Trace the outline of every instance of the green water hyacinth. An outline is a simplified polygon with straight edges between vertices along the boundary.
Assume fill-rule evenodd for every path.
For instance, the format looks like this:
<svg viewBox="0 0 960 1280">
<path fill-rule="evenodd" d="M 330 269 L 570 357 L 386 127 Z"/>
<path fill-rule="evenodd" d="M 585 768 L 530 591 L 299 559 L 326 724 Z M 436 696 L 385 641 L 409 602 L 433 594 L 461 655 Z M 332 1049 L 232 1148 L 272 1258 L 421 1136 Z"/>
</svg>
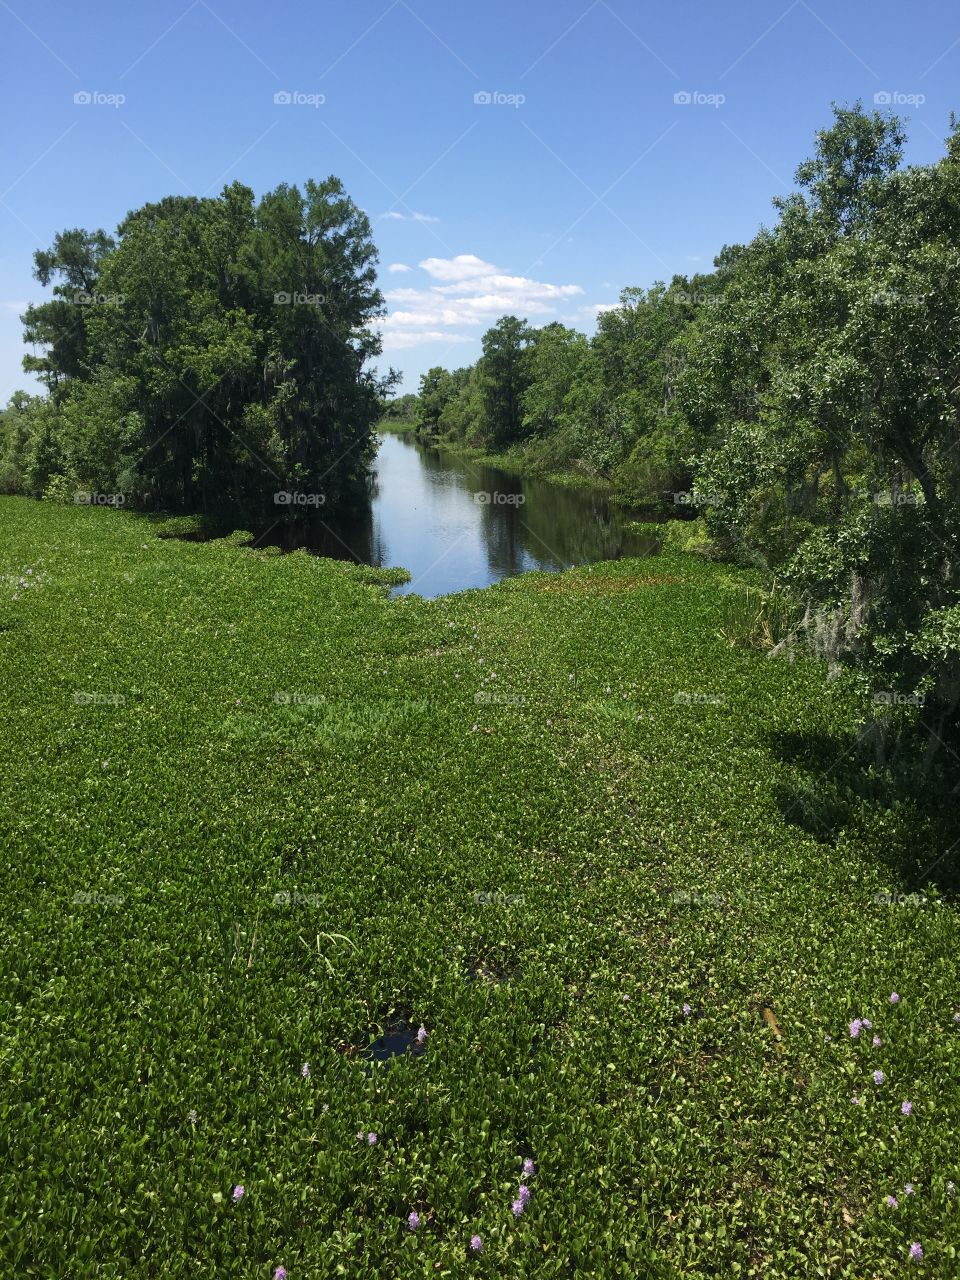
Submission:
<svg viewBox="0 0 960 1280">
<path fill-rule="evenodd" d="M 942 864 L 922 882 L 923 911 L 876 902 L 896 874 L 916 877 L 956 839 L 954 811 L 931 802 L 918 778 L 900 793 L 874 762 L 863 785 L 856 756 L 864 706 L 858 690 L 807 657 L 784 663 L 731 647 L 721 633 L 727 597 L 751 574 L 678 553 L 521 577 L 454 597 L 390 599 L 382 582 L 331 560 L 154 536 L 152 523 L 127 510 L 0 498 L 0 579 L 34 566 L 43 588 L 0 600 L 0 1051 L 0 1115 L 7 1159 L 0 1165 L 0 1275 L 101 1277 L 330 1275 L 377 1280 L 460 1273 L 528 1280 L 739 1275 L 801 1280 L 826 1264 L 835 1280 L 899 1275 L 913 1240 L 925 1251 L 916 1273 L 951 1276 L 956 1244 L 960 1100 L 955 1089 L 960 924 Z M 841 824 L 828 832 L 804 808 L 805 786 L 835 786 Z M 476 704 L 487 671 L 523 702 Z M 706 689 L 724 701 L 675 707 L 676 690 Z M 630 691 L 631 718 L 610 716 L 607 688 Z M 400 1027 L 398 1053 L 375 1060 L 369 1047 Z M 882 1049 L 847 1027 L 873 1012 Z M 78 689 L 117 700 L 76 702 Z M 762 1014 L 775 1010 L 779 1042 Z"/>
</svg>

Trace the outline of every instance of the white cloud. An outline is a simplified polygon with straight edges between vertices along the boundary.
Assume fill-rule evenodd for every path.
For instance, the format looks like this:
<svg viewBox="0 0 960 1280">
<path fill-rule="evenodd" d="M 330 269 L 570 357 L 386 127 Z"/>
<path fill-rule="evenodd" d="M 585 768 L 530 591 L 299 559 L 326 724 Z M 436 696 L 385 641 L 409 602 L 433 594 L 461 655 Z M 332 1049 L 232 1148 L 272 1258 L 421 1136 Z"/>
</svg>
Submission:
<svg viewBox="0 0 960 1280">
<path fill-rule="evenodd" d="M 496 274 L 499 269 L 474 255 L 462 254 L 451 259 L 427 258 L 418 265 L 436 279 L 448 281 L 461 281 L 476 277 Z"/>
<path fill-rule="evenodd" d="M 619 309 L 621 303 L 597 303 L 584 306 L 580 308 L 580 314 L 590 317 L 597 317 L 600 313 Z"/>
<path fill-rule="evenodd" d="M 415 346 L 430 343 L 440 343 L 459 344 L 475 342 L 479 339 L 470 336 L 446 332 L 441 330 L 425 330 L 416 332 L 402 331 L 393 332 L 385 331 L 383 335 L 383 353 L 411 348 Z"/>
<path fill-rule="evenodd" d="M 427 258 L 418 264 L 435 282 L 424 288 L 406 286 L 388 290 L 384 295 L 391 310 L 383 323 L 385 344 L 395 349 L 429 341 L 470 342 L 479 338 L 478 328 L 488 328 L 502 315 L 515 314 L 541 324 L 556 320 L 560 304 L 583 293 L 581 286 L 570 284 L 559 285 L 506 274 L 498 267 L 473 254 L 462 254 L 451 258 Z"/>
<path fill-rule="evenodd" d="M 387 270 L 391 273 L 404 273 L 409 272 L 413 269 L 406 264 L 400 263 L 390 263 Z"/>
<path fill-rule="evenodd" d="M 384 219 L 396 221 L 411 221 L 423 223 L 436 223 L 440 221 L 439 217 L 416 212 L 409 215 L 393 210 L 383 214 Z"/>
</svg>

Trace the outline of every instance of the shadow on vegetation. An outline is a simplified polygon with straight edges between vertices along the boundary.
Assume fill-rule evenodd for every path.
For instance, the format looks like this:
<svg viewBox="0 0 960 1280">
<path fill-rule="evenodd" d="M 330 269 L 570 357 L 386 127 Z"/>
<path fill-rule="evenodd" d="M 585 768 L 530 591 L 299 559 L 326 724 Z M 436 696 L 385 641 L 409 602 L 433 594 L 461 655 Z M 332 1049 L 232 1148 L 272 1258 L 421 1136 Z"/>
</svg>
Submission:
<svg viewBox="0 0 960 1280">
<path fill-rule="evenodd" d="M 778 783 L 775 794 L 783 819 L 825 844 L 834 844 L 845 829 L 877 828 L 877 819 L 883 816 L 885 833 L 881 854 L 892 875 L 903 884 L 905 892 L 916 892 L 928 885 L 949 898 L 960 894 L 960 797 L 950 789 L 951 780 L 944 761 L 931 769 L 925 742 L 916 736 L 903 736 L 878 753 L 876 731 L 868 726 L 858 734 L 839 735 L 822 732 L 782 732 L 771 735 L 769 740 L 777 757 L 801 775 L 795 780 Z"/>
</svg>

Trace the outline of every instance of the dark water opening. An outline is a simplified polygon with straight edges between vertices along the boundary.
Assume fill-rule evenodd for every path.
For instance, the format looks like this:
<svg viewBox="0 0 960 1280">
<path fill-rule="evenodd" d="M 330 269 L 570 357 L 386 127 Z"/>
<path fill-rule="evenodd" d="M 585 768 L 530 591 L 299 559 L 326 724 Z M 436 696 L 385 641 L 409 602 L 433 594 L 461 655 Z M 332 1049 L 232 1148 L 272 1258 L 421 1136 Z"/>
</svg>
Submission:
<svg viewBox="0 0 960 1280">
<path fill-rule="evenodd" d="M 408 1052 L 413 1056 L 417 1056 L 425 1051 L 426 1043 L 418 1043 L 417 1031 L 407 1023 L 397 1022 L 387 1026 L 383 1034 L 373 1041 L 365 1052 L 364 1057 L 367 1063 L 383 1063 Z"/>
<path fill-rule="evenodd" d="M 376 457 L 369 498 L 363 509 L 346 518 L 326 506 L 291 527 L 274 529 L 256 544 L 276 544 L 287 550 L 299 545 L 317 554 L 382 567 L 402 567 L 410 571 L 412 580 L 395 591 L 433 597 L 471 588 L 482 588 L 510 576 L 533 570 L 556 571 L 597 561 L 654 554 L 659 540 L 633 532 L 627 526 L 630 516 L 611 505 L 605 493 L 590 489 L 568 488 L 539 480 L 523 479 L 497 468 L 485 466 L 443 450 L 424 447 L 409 437 L 386 434 Z"/>
</svg>

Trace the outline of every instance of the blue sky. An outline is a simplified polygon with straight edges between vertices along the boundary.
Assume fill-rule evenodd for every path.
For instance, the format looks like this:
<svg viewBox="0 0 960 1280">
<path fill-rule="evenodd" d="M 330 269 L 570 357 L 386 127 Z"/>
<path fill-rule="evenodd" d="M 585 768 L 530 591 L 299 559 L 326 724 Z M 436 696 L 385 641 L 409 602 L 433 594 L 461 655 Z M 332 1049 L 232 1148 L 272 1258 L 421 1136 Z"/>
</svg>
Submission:
<svg viewBox="0 0 960 1280">
<path fill-rule="evenodd" d="M 349 4 L 194 0 L 159 0 L 149 5 L 102 0 L 95 6 L 0 0 L 5 131 L 0 178 L 0 402 L 32 380 L 23 372 L 19 312 L 46 293 L 32 278 L 32 254 L 68 226 L 114 229 L 127 210 L 169 194 L 214 194 L 237 178 L 261 193 L 281 182 L 337 174 L 372 221 L 388 308 L 382 364 L 402 370 L 407 391 L 431 364 L 461 365 L 478 357 L 482 331 L 508 311 L 540 324 L 559 319 L 591 332 L 598 309 L 615 303 L 621 288 L 707 268 L 723 244 L 746 240 L 771 216 L 770 198 L 789 189 L 796 165 L 812 151 L 814 131 L 830 122 L 830 104 L 890 95 L 909 122 L 908 161 L 925 164 L 941 155 L 951 110 L 960 107 L 960 8 L 926 0 L 908 6 L 888 0 L 755 0 L 723 5 L 687 0 L 650 5 L 617 0 L 557 0 L 551 4 L 496 0 L 471 5 L 429 0 L 353 0 Z"/>
</svg>

